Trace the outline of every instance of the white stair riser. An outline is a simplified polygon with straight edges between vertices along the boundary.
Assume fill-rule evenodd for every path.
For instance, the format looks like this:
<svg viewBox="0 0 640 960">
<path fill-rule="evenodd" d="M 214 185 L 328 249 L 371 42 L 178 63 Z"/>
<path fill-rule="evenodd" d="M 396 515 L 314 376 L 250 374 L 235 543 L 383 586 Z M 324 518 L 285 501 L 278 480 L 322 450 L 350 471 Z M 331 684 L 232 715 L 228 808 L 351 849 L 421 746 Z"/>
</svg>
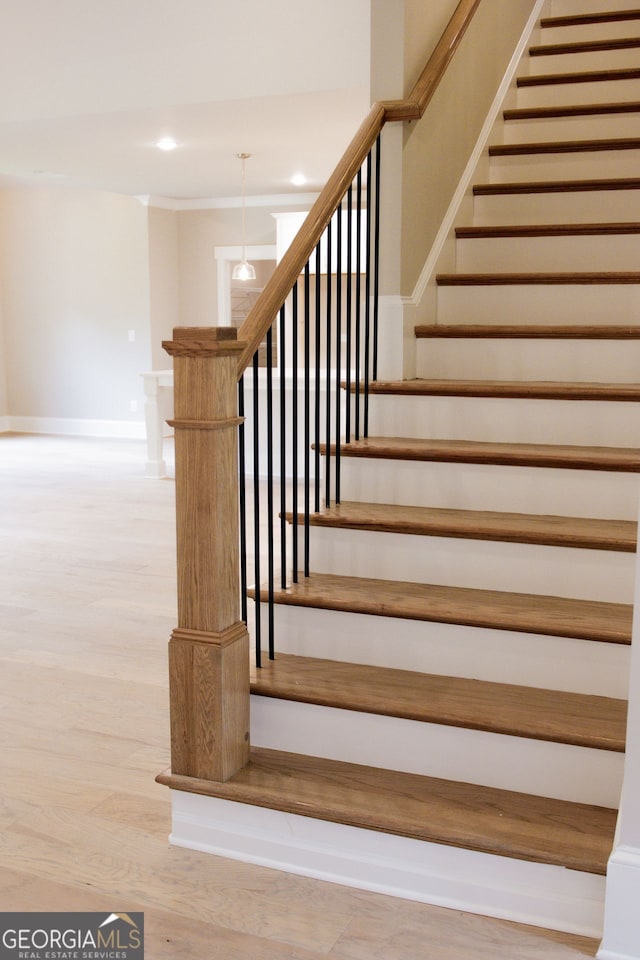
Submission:
<svg viewBox="0 0 640 960">
<path fill-rule="evenodd" d="M 509 224 L 549 224 L 561 222 L 578 223 L 636 222 L 640 220 L 640 190 L 578 190 L 563 192 L 510 194 L 474 197 L 474 224 L 478 226 Z"/>
<path fill-rule="evenodd" d="M 580 382 L 589 381 L 638 383 L 640 368 L 640 341 L 577 340 L 571 341 L 564 340 L 476 339 L 420 339 L 417 349 L 417 369 L 419 377 L 450 379 L 458 378 L 512 380 L 524 379 Z M 630 445 L 638 445 L 638 436 L 628 439 Z M 500 318 L 506 323 L 510 314 L 506 313 Z M 486 322 L 484 312 L 477 322 Z"/>
<path fill-rule="evenodd" d="M 605 878 L 572 870 L 416 840 L 279 811 L 173 790 L 173 816 L 170 843 L 186 848 L 392 896 L 595 938 L 602 936 Z M 303 949 L 308 940 L 293 927 L 287 940 Z"/>
<path fill-rule="evenodd" d="M 636 271 L 640 266 L 640 234 L 613 234 L 615 235 L 516 237 L 458 239 L 456 243 L 456 268 L 461 272 L 479 272 L 496 273 L 501 271 L 510 272 L 597 271 Z"/>
<path fill-rule="evenodd" d="M 251 741 L 254 746 L 274 749 L 470 783 L 578 802 L 615 807 L 619 801 L 624 755 L 606 751 L 428 723 L 265 697 L 251 696 Z"/>
<path fill-rule="evenodd" d="M 640 114 L 630 112 L 622 114 L 598 114 L 580 117 L 561 117 L 546 119 L 522 119 L 506 121 L 502 128 L 502 143 L 515 143 L 548 142 L 560 141 L 640 137 Z"/>
<path fill-rule="evenodd" d="M 342 498 L 346 500 L 466 509 L 636 520 L 640 483 L 640 474 L 599 471 L 457 463 L 437 463 L 344 457 L 342 463 Z"/>
<path fill-rule="evenodd" d="M 520 86 L 517 91 L 516 106 L 520 108 L 564 105 L 619 102 L 628 102 L 640 100 L 640 79 L 616 79 L 604 82 L 590 81 L 575 83 L 550 83 Z"/>
<path fill-rule="evenodd" d="M 609 70 L 614 70 L 634 68 L 638 66 L 639 48 L 621 49 L 530 56 L 528 59 L 529 65 L 529 74 L 534 75 L 540 75 Z M 580 42 L 572 34 L 570 42 Z M 550 42 L 545 39 L 545 43 Z"/>
<path fill-rule="evenodd" d="M 546 636 L 487 628 L 429 622 L 276 604 L 275 611 L 276 654 L 285 653 L 390 668 L 528 686 L 623 699 L 628 695 L 627 673 L 630 653 L 630 646 L 570 638 Z M 265 623 L 268 609 L 262 604 L 262 615 Z"/>
<path fill-rule="evenodd" d="M 509 183 L 548 180 L 575 180 L 613 178 L 630 178 L 636 176 L 640 167 L 640 150 L 632 149 L 623 150 L 603 150 L 571 153 L 535 154 L 511 157 L 495 156 L 491 158 L 490 169 L 490 183 Z"/>
<path fill-rule="evenodd" d="M 580 284 L 567 283 L 533 284 L 472 284 L 465 285 L 439 285 L 437 295 L 438 322 L 442 324 L 461 322 L 476 323 L 516 323 L 521 324 L 539 322 L 550 324 L 599 324 L 609 322 L 616 324 L 635 324 L 640 322 L 640 283 L 602 283 Z M 632 350 L 631 342 L 627 342 L 624 350 Z"/>
<path fill-rule="evenodd" d="M 577 16 L 584 14 L 597 14 L 609 9 L 619 11 L 637 9 L 637 0 L 615 0 L 615 2 L 608 3 L 603 0 L 550 0 L 548 8 L 543 16 L 554 17 Z"/>
<path fill-rule="evenodd" d="M 314 527 L 311 531 L 311 568 L 313 572 L 370 578 L 576 598 L 623 603 L 633 603 L 635 555 L 629 554 L 525 544 L 470 540 Z"/>
<path fill-rule="evenodd" d="M 544 45 L 559 43 L 592 42 L 600 40 L 617 39 L 640 36 L 640 19 L 613 21 L 601 23 L 587 23 L 568 26 L 547 26 L 539 30 L 532 43 Z M 602 1 L 599 5 L 599 12 L 605 8 Z M 622 9 L 620 4 L 616 3 L 616 9 Z"/>
<path fill-rule="evenodd" d="M 370 400 L 370 435 L 374 436 L 482 440 L 480 441 L 547 443 L 612 446 L 640 446 L 640 402 L 579 401 L 469 397 L 413 397 L 371 395 Z M 424 341 L 426 353 L 428 344 L 433 341 Z"/>
</svg>

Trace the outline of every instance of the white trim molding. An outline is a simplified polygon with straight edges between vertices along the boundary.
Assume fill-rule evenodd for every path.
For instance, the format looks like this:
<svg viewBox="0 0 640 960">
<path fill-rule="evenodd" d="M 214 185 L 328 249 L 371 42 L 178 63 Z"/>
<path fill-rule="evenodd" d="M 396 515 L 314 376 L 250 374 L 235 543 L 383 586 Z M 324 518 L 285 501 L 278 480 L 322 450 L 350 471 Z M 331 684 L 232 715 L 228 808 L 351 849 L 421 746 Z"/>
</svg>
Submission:
<svg viewBox="0 0 640 960">
<path fill-rule="evenodd" d="M 186 848 L 392 896 L 597 938 L 601 935 L 604 877 L 406 838 L 186 792 L 172 791 L 173 826 L 170 843 Z"/>
<path fill-rule="evenodd" d="M 597 955 L 598 960 L 640 960 L 640 849 L 620 845 L 615 848 L 608 864 L 607 875 L 605 916 L 603 941 Z"/>
<path fill-rule="evenodd" d="M 531 35 L 543 11 L 546 0 L 536 0 L 535 4 L 488 113 L 474 148 L 441 225 L 409 301 L 414 306 L 419 304 L 426 292 L 439 260 L 451 235 L 459 210 L 469 193 L 477 167 L 483 159 L 489 137 L 503 107 L 504 101 L 513 82 L 519 64 L 527 49 Z"/>
<path fill-rule="evenodd" d="M 8 422 L 7 431 L 19 433 L 28 433 L 54 435 L 113 438 L 118 439 L 145 439 L 145 425 L 143 420 L 127 421 L 38 417 L 10 416 L 2 419 Z"/>
</svg>

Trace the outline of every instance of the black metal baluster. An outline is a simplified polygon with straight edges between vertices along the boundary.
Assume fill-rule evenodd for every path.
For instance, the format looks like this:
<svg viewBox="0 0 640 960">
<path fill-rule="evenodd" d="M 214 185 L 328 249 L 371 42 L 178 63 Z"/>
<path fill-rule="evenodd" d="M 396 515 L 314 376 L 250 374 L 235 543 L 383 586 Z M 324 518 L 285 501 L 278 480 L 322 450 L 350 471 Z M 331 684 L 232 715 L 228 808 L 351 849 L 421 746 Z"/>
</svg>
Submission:
<svg viewBox="0 0 640 960">
<path fill-rule="evenodd" d="M 285 325 L 285 306 L 283 305 L 280 310 L 279 345 L 280 385 L 280 542 L 281 588 L 286 590 L 287 533 L 286 504 L 286 414 L 285 341 L 286 332 Z"/>
<path fill-rule="evenodd" d="M 246 464 L 244 410 L 244 374 L 238 382 L 238 413 L 240 418 L 238 458 L 239 462 L 239 492 L 240 536 L 240 578 L 241 600 L 241 612 L 242 620 L 246 623 L 248 618 L 247 577 L 247 540 L 246 507 Z"/>
<path fill-rule="evenodd" d="M 272 356 L 273 340 L 272 328 L 269 328 L 266 336 L 267 392 L 267 523 L 268 535 L 267 539 L 268 559 L 268 643 L 269 659 L 274 659 L 275 653 L 274 628 L 274 534 L 273 524 L 274 516 L 274 507 L 273 444 L 273 360 Z"/>
<path fill-rule="evenodd" d="M 376 143 L 375 188 L 375 199 L 374 203 L 375 211 L 374 254 L 374 279 L 373 308 L 374 312 L 373 323 L 373 364 L 372 377 L 375 382 L 378 376 L 378 347 L 379 269 L 380 237 L 380 172 L 381 150 L 381 139 L 379 134 Z"/>
<path fill-rule="evenodd" d="M 342 352 L 341 344 L 342 330 L 342 219 L 343 211 L 341 202 L 337 211 L 336 258 L 336 387 L 336 428 L 335 451 L 335 503 L 339 505 L 341 498 L 341 390 L 342 374 L 341 370 Z"/>
<path fill-rule="evenodd" d="M 365 438 L 369 436 L 369 391 L 370 369 L 370 342 L 371 308 L 370 296 L 371 292 L 371 211 L 370 207 L 372 175 L 372 156 L 370 151 L 366 160 L 367 182 L 367 203 L 365 241 L 365 320 L 364 343 L 364 381 L 363 396 L 364 404 L 363 427 L 363 434 Z"/>
<path fill-rule="evenodd" d="M 305 326 L 304 339 L 304 407 L 305 411 L 304 424 L 305 465 L 304 478 L 304 576 L 309 577 L 310 544 L 309 539 L 310 529 L 310 466 L 311 444 L 310 417 L 310 271 L 309 262 L 306 263 L 304 273 L 304 322 Z"/>
<path fill-rule="evenodd" d="M 326 394 L 325 445 L 326 449 L 325 460 L 325 507 L 329 509 L 331 501 L 331 389 L 332 385 L 331 362 L 332 338 L 331 334 L 332 312 L 332 224 L 331 219 L 327 226 L 327 251 L 326 296 L 326 382 L 325 386 Z"/>
<path fill-rule="evenodd" d="M 260 545 L 260 500 L 259 477 L 259 391 L 258 368 L 258 351 L 253 356 L 253 456 L 254 478 L 254 572 L 255 580 L 255 648 L 256 666 L 261 668 L 261 596 Z"/>
<path fill-rule="evenodd" d="M 320 509 L 320 465 L 321 461 L 320 440 L 320 380 L 321 322 L 320 318 L 321 310 L 321 247 L 319 242 L 316 247 L 315 264 L 315 385 L 314 408 L 315 444 L 314 512 L 318 513 Z"/>
<path fill-rule="evenodd" d="M 355 328 L 355 439 L 360 440 L 360 349 L 361 331 L 360 327 L 361 315 L 361 224 L 362 202 L 362 170 L 359 169 L 356 179 L 356 249 Z"/>
<path fill-rule="evenodd" d="M 296 283 L 292 290 L 292 486 L 292 583 L 298 583 L 298 288 Z"/>
<path fill-rule="evenodd" d="M 346 295 L 346 401 L 345 424 L 345 442 L 350 444 L 351 436 L 351 391 L 352 341 L 352 256 L 353 234 L 352 224 L 353 210 L 353 187 L 349 186 L 347 193 L 347 257 L 346 272 L 347 276 Z"/>
</svg>

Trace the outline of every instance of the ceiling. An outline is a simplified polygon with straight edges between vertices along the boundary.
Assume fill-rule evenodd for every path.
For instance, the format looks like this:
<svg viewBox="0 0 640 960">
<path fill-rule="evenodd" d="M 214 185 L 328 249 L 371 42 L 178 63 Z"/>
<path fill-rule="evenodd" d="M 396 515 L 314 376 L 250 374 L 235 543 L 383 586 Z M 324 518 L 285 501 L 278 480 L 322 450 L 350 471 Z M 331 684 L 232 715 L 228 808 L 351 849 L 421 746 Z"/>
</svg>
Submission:
<svg viewBox="0 0 640 960">
<path fill-rule="evenodd" d="M 247 166 L 247 196 L 315 191 L 324 183 L 369 108 L 370 0 L 268 0 L 117 0 L 24 0 L 0 6 L 0 184 L 62 184 L 183 201 L 235 197 L 240 193 L 240 152 L 252 153 Z M 172 136 L 179 145 L 171 152 L 160 151 L 154 144 L 163 136 Z M 309 180 L 304 187 L 292 187 L 290 177 L 301 170 Z"/>
</svg>

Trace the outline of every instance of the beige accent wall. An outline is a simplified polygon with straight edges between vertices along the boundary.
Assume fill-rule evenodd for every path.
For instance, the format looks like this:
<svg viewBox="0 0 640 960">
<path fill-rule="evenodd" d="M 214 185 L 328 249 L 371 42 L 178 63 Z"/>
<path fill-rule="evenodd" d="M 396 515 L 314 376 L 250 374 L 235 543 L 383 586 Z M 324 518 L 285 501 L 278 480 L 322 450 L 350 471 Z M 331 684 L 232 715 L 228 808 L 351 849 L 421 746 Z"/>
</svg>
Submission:
<svg viewBox="0 0 640 960">
<path fill-rule="evenodd" d="M 428 109 L 420 121 L 405 126 L 403 156 L 401 293 L 407 297 L 412 294 L 444 216 L 448 208 L 519 39 L 534 6 L 534 0 L 482 0 L 473 21 Z"/>
<path fill-rule="evenodd" d="M 180 299 L 179 252 L 178 241 L 178 215 L 176 211 L 149 206 L 148 215 L 149 255 L 149 278 L 151 357 L 152 369 L 171 369 L 172 361 L 162 349 L 162 341 L 172 339 L 172 329 L 179 325 Z"/>
<path fill-rule="evenodd" d="M 218 321 L 217 290 L 217 269 L 215 257 L 215 247 L 240 245 L 242 241 L 241 212 L 239 208 L 183 211 L 178 213 L 179 323 L 185 326 L 199 326 L 216 325 Z M 272 215 L 280 208 L 247 207 L 245 212 L 246 240 L 247 245 L 276 244 L 276 220 Z"/>
<path fill-rule="evenodd" d="M 3 306 L 4 292 L 4 284 L 2 274 L 0 271 L 0 418 L 6 417 L 9 411 L 8 406 L 6 380 L 6 374 L 7 362 L 4 332 Z M 0 267 L 2 263 L 3 253 L 3 235 L 2 224 L 4 215 L 3 206 L 3 195 L 0 191 Z"/>
<path fill-rule="evenodd" d="M 0 275 L 5 339 L 8 411 L 12 416 L 80 419 L 139 420 L 144 412 L 140 372 L 150 368 L 149 274 L 147 208 L 134 198 L 74 189 L 31 188 L 5 190 L 2 195 Z M 137 412 L 129 410 L 132 399 L 138 402 Z M 129 330 L 135 331 L 134 343 L 129 340 Z"/>
</svg>

